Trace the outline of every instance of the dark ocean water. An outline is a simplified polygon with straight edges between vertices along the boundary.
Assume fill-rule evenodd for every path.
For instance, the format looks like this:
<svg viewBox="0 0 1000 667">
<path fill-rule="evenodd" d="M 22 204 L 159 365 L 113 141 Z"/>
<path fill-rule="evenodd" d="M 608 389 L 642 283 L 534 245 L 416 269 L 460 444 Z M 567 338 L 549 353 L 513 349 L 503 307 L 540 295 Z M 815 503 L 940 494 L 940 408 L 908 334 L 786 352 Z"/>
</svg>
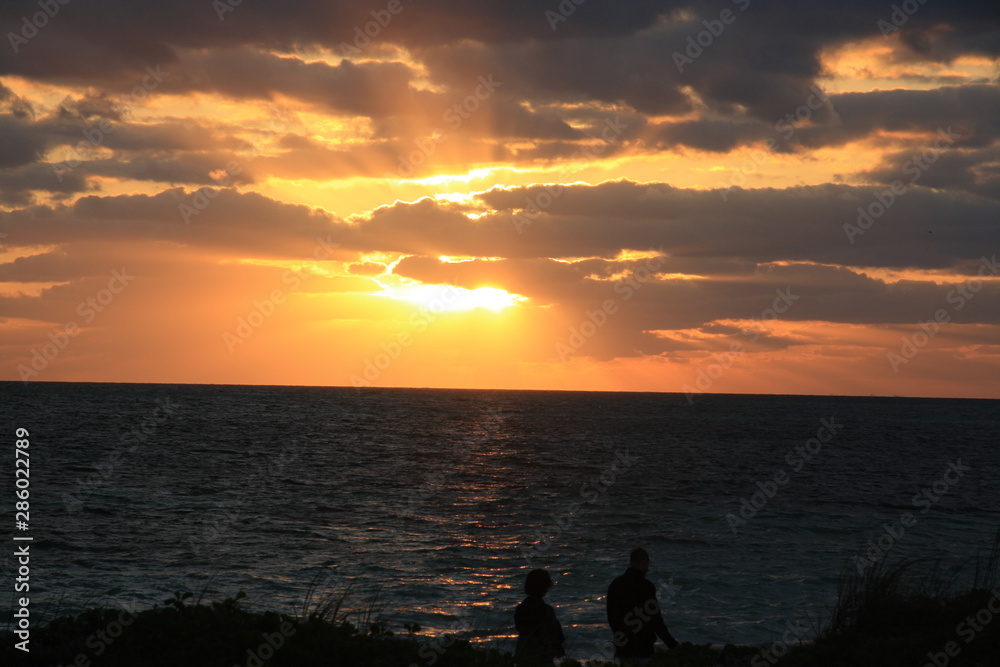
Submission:
<svg viewBox="0 0 1000 667">
<path fill-rule="evenodd" d="M 12 480 L 14 428 L 29 429 L 31 462 L 32 605 L 50 615 L 99 605 L 153 605 L 184 589 L 218 600 L 245 589 L 252 607 L 288 611 L 301 607 L 313 582 L 328 590 L 350 590 L 349 603 L 373 607 L 394 630 L 415 621 L 431 636 L 448 630 L 511 650 L 512 616 L 527 571 L 547 567 L 558 582 L 548 597 L 567 633 L 569 654 L 578 657 L 599 656 L 607 636 L 602 598 L 610 580 L 624 570 L 629 549 L 642 544 L 653 554 L 649 578 L 657 584 L 670 630 L 682 641 L 755 644 L 773 641 L 791 625 L 823 623 L 836 597 L 838 577 L 869 539 L 891 545 L 887 557 L 942 557 L 961 582 L 973 575 L 977 553 L 988 549 L 1000 524 L 1000 451 L 996 439 L 1000 402 L 929 399 L 706 395 L 690 406 L 682 395 L 654 394 L 34 383 L 0 383 L 2 422 L 11 444 L 0 465 L 4 479 Z M 763 506 L 734 528 L 742 504 Z M 899 535 L 900 520 L 908 511 L 917 522 Z M 5 578 L 13 575 L 13 560 L 5 557 Z"/>
</svg>

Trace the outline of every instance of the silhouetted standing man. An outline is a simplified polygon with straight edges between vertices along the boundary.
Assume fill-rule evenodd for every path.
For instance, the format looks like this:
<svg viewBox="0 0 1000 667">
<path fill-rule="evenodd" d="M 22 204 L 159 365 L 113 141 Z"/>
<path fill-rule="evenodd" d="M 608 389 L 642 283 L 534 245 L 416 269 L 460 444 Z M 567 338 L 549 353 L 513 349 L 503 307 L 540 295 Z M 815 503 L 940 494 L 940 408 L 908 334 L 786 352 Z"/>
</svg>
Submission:
<svg viewBox="0 0 1000 667">
<path fill-rule="evenodd" d="M 654 584 L 645 578 L 650 563 L 649 554 L 641 547 L 633 550 L 630 555 L 630 565 L 624 574 L 613 580 L 607 592 L 607 617 L 612 630 L 616 656 L 621 664 L 636 665 L 648 664 L 653 655 L 653 649 L 657 635 L 670 649 L 680 645 L 671 635 L 663 620 Z"/>
</svg>

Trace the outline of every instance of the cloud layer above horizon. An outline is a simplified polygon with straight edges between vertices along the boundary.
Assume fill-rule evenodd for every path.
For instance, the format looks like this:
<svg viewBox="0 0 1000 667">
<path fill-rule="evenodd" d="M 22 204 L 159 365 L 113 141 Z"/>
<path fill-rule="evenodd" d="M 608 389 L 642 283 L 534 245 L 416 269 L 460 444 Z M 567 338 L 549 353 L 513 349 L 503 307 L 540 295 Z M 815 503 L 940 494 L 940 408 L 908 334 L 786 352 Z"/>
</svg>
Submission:
<svg viewBox="0 0 1000 667">
<path fill-rule="evenodd" d="M 988 2 L 819 2 L 797 6 L 757 0 L 613 3 L 591 0 L 493 4 L 402 0 L 269 3 L 179 0 L 148 6 L 109 1 L 14 0 L 0 8 L 0 358 L 3 379 L 587 389 L 716 392 L 927 395 L 1000 398 L 1000 13 Z"/>
</svg>

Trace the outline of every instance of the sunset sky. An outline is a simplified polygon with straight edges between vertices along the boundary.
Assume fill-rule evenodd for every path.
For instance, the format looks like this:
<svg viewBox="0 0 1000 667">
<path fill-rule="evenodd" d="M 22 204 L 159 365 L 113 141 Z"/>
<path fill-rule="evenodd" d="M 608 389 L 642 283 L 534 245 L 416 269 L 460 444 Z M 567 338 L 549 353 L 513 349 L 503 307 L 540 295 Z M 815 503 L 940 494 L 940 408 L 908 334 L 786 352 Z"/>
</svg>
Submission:
<svg viewBox="0 0 1000 667">
<path fill-rule="evenodd" d="M 534 0 L 488 3 L 423 0 L 322 1 L 184 0 L 158 3 L 103 0 L 4 0 L 0 22 L 0 380 L 96 381 L 614 390 L 704 392 L 1000 397 L 1000 14 L 994 2 L 838 2 Z"/>
</svg>

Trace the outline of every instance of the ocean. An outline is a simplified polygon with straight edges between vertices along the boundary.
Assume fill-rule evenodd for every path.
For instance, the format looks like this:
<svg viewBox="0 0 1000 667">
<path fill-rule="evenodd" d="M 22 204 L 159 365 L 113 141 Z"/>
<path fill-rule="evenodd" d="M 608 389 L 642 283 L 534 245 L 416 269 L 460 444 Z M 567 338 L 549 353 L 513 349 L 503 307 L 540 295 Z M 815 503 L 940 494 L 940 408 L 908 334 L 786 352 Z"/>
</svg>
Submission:
<svg viewBox="0 0 1000 667">
<path fill-rule="evenodd" d="M 1 415 L 10 444 L 0 466 L 12 490 L 15 428 L 27 429 L 30 442 L 31 599 L 36 621 L 100 605 L 149 607 L 187 590 L 206 600 L 220 600 L 245 590 L 247 607 L 299 614 L 310 597 L 347 592 L 346 605 L 403 633 L 403 624 L 416 623 L 427 638 L 449 632 L 504 650 L 513 650 L 513 614 L 528 570 L 545 567 L 557 582 L 547 597 L 564 628 L 570 657 L 606 656 L 609 642 L 603 596 L 611 580 L 625 570 L 630 549 L 643 545 L 653 557 L 648 577 L 656 584 L 667 624 L 679 641 L 765 645 L 794 628 L 806 638 L 828 619 L 842 573 L 905 557 L 940 559 L 959 585 L 969 580 L 1000 526 L 1000 450 L 996 443 L 998 401 L 859 397 L 703 395 L 690 404 L 682 394 L 62 383 L 2 383 Z M 10 548 L 3 561 L 5 577 L 15 576 Z"/>
</svg>

